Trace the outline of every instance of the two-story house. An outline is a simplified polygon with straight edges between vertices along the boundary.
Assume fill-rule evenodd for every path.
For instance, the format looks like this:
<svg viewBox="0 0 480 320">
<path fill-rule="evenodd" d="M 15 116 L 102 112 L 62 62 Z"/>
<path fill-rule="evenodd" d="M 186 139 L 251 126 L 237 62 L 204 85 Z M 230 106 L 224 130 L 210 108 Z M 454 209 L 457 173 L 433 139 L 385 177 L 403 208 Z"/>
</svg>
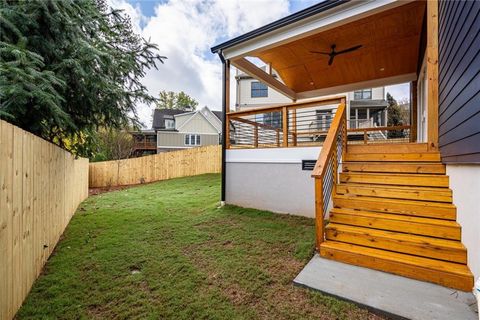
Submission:
<svg viewBox="0 0 480 320">
<path fill-rule="evenodd" d="M 219 144 L 221 140 L 222 116 L 222 112 L 216 111 L 212 111 L 206 106 L 201 109 L 196 111 L 188 111 L 172 109 L 155 109 L 153 115 L 152 129 L 132 133 L 136 143 L 135 142 L 134 155 L 140 155 L 151 154 L 195 147 Z"/>
</svg>

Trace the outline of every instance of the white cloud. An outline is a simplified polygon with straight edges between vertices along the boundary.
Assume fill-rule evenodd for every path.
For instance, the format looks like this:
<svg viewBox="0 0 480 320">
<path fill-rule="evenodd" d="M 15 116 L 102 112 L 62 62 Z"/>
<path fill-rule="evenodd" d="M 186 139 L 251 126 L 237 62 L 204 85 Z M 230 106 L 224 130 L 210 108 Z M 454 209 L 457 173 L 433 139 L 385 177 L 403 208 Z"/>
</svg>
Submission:
<svg viewBox="0 0 480 320">
<path fill-rule="evenodd" d="M 385 94 L 390 93 L 393 97 L 395 99 L 398 101 L 402 101 L 406 100 L 410 101 L 410 84 L 408 83 L 402 83 L 404 84 L 400 84 L 388 86 L 385 87 Z"/>
<path fill-rule="evenodd" d="M 140 31 L 141 35 L 159 46 L 160 54 L 168 57 L 164 64 L 159 66 L 159 70 L 150 70 L 143 81 L 150 93 L 156 96 L 161 90 L 184 91 L 199 101 L 200 106 L 207 105 L 211 108 L 217 110 L 221 109 L 221 64 L 219 58 L 210 54 L 210 48 L 219 42 L 246 32 L 289 14 L 289 5 L 288 0 L 264 0 L 260 1 L 230 0 L 226 1 L 214 0 L 209 1 L 201 0 L 170 0 L 155 7 L 155 15 L 147 18 L 142 15 L 139 6 L 135 7 L 123 0 L 111 0 L 112 7 L 124 9 L 126 13 L 130 15 L 135 29 Z M 146 124 L 150 125 L 151 107 L 143 106 L 138 106 L 137 110 L 141 120 Z"/>
</svg>

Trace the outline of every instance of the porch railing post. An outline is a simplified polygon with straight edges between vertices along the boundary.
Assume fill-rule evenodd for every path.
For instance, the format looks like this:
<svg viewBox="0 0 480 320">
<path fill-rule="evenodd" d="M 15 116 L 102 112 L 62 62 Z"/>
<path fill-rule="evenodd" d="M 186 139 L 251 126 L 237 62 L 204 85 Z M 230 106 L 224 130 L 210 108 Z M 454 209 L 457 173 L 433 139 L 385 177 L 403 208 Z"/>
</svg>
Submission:
<svg viewBox="0 0 480 320">
<path fill-rule="evenodd" d="M 258 148 L 258 126 L 256 123 L 254 126 L 254 147 L 257 148 Z"/>
<path fill-rule="evenodd" d="M 288 147 L 288 111 L 287 107 L 283 107 L 282 109 L 282 113 L 283 135 L 283 147 Z"/>
<path fill-rule="evenodd" d="M 324 214 L 323 191 L 323 180 L 321 177 L 317 177 L 313 180 L 315 180 L 315 215 L 316 237 L 316 245 L 318 251 L 321 245 L 324 241 Z"/>
<path fill-rule="evenodd" d="M 294 109 L 292 111 L 292 135 L 293 145 L 296 146 L 297 146 L 297 111 L 298 110 Z"/>
<path fill-rule="evenodd" d="M 412 81 L 410 85 L 411 93 L 410 101 L 411 101 L 410 123 L 411 127 L 410 132 L 410 142 L 416 142 L 417 140 L 417 81 Z"/>
</svg>

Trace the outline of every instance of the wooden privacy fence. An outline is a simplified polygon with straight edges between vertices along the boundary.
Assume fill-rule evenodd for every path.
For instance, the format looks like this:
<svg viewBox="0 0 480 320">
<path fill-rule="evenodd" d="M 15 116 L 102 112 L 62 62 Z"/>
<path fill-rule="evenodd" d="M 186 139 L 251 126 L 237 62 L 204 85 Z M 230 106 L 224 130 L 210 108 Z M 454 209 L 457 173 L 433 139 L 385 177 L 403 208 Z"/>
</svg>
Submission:
<svg viewBox="0 0 480 320">
<path fill-rule="evenodd" d="M 122 160 L 90 163 L 89 170 L 89 183 L 90 187 L 106 187 L 138 184 L 180 177 L 191 176 L 208 173 L 217 173 L 221 172 L 221 146 L 217 145 L 208 146 L 163 153 L 147 156 Z"/>
<path fill-rule="evenodd" d="M 71 154 L 56 146 L 4 121 L 0 121 L 0 319 L 9 319 L 13 318 L 40 272 L 74 213 L 77 207 L 88 195 L 88 159 L 75 159 Z"/>
</svg>

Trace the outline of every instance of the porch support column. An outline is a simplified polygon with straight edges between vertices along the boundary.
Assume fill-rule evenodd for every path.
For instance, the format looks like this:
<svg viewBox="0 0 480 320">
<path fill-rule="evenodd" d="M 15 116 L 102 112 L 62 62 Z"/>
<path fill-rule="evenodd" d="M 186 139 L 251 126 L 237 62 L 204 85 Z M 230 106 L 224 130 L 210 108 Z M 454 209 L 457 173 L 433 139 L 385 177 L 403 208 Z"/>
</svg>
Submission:
<svg viewBox="0 0 480 320">
<path fill-rule="evenodd" d="M 230 112 L 230 61 L 224 59 L 221 52 L 219 55 L 222 61 L 222 110 L 223 114 L 222 125 L 222 157 L 221 190 L 221 203 L 224 204 L 226 199 L 226 150 L 229 131 L 227 129 L 229 125 L 227 122 L 227 113 Z"/>
<path fill-rule="evenodd" d="M 427 113 L 428 117 L 427 126 L 427 133 L 428 149 L 433 151 L 438 150 L 438 0 L 427 1 L 427 45 L 426 49 L 427 53 L 427 66 L 426 64 L 428 81 L 427 90 Z"/>
<path fill-rule="evenodd" d="M 416 142 L 417 140 L 417 130 L 418 122 L 417 124 L 418 116 L 418 106 L 417 108 L 418 103 L 417 98 L 418 100 L 417 93 L 417 81 L 412 81 L 410 85 L 410 127 L 411 125 L 410 134 L 410 142 Z"/>
</svg>

